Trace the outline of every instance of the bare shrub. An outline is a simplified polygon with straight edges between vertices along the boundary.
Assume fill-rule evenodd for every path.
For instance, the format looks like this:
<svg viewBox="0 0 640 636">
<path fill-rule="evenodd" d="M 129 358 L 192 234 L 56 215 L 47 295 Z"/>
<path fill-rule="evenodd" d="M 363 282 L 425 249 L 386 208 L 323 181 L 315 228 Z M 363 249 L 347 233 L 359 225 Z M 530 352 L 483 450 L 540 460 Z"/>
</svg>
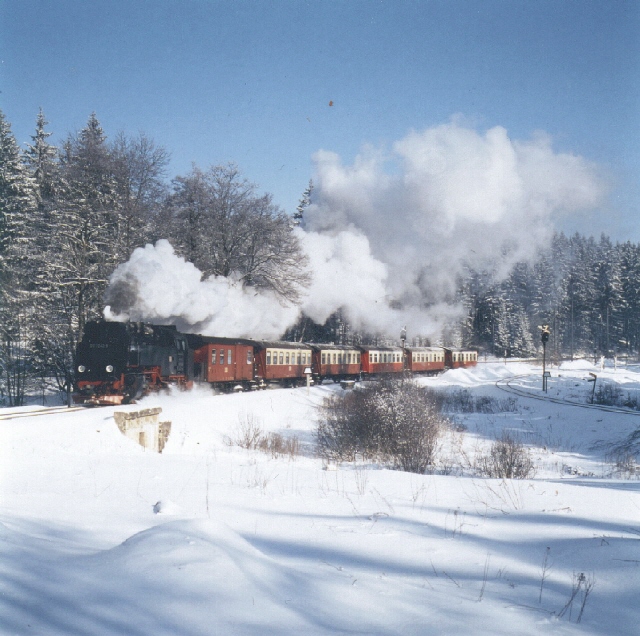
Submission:
<svg viewBox="0 0 640 636">
<path fill-rule="evenodd" d="M 239 446 L 246 449 L 253 449 L 257 448 L 260 438 L 264 436 L 260 419 L 251 414 L 247 414 L 241 417 L 240 415 L 235 442 Z"/>
<path fill-rule="evenodd" d="M 289 437 L 285 437 L 281 434 L 272 432 L 268 433 L 264 432 L 261 425 L 261 421 L 252 414 L 249 414 L 239 418 L 239 422 L 236 434 L 235 439 L 230 440 L 230 443 L 249 450 L 259 450 L 275 457 L 282 456 L 289 456 L 291 459 L 300 454 L 300 442 L 297 436 Z"/>
<path fill-rule="evenodd" d="M 357 457 L 379 461 L 410 472 L 423 473 L 434 460 L 438 438 L 444 421 L 429 393 L 412 382 L 387 379 L 342 395 L 336 395 L 327 399 L 321 408 L 321 414 L 316 434 L 317 447 L 321 457 L 334 461 L 355 461 Z"/>
<path fill-rule="evenodd" d="M 603 382 L 598 385 L 594 395 L 593 403 L 601 405 L 628 408 L 634 410 L 640 410 L 640 404 L 637 395 L 633 395 L 629 392 L 625 395 L 621 387 L 617 383 Z"/>
<path fill-rule="evenodd" d="M 300 444 L 298 436 L 290 437 L 285 437 L 278 433 L 270 433 L 261 437 L 258 442 L 257 448 L 266 453 L 271 454 L 274 458 L 280 456 L 289 456 L 291 459 L 300 454 Z"/>
<path fill-rule="evenodd" d="M 494 441 L 488 454 L 481 455 L 476 458 L 475 468 L 482 476 L 507 479 L 525 479 L 531 477 L 535 474 L 535 467 L 527 448 L 513 436 L 507 432 L 503 432 L 502 437 L 498 440 Z"/>
<path fill-rule="evenodd" d="M 475 395 L 467 389 L 457 389 L 448 391 L 432 391 L 435 400 L 440 406 L 440 410 L 449 413 L 484 413 L 489 414 L 507 412 L 517 412 L 518 408 L 518 403 L 517 398 L 510 397 L 504 398 L 497 398 L 489 396 Z"/>
<path fill-rule="evenodd" d="M 593 403 L 598 404 L 612 406 L 619 406 L 621 403 L 623 394 L 621 388 L 616 384 L 605 382 L 601 382 L 598 386 L 594 396 Z"/>
<path fill-rule="evenodd" d="M 605 455 L 605 460 L 612 465 L 612 475 L 616 475 L 622 478 L 631 479 L 638 476 L 639 470 L 635 454 L 629 450 L 623 449 L 617 449 Z"/>
</svg>

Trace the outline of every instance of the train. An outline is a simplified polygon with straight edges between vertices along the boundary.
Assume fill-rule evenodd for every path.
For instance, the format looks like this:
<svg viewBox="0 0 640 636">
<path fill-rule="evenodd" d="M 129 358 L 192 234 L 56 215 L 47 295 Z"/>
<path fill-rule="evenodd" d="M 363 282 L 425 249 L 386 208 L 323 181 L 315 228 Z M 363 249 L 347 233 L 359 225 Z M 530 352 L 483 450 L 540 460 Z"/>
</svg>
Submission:
<svg viewBox="0 0 640 636">
<path fill-rule="evenodd" d="M 302 386 L 311 383 L 353 381 L 400 374 L 437 374 L 449 368 L 465 368 L 477 365 L 478 354 L 476 350 L 439 347 L 348 345 L 255 340 L 243 338 L 214 337 L 179 332 L 175 326 L 155 325 L 138 322 L 110 322 L 101 320 L 87 322 L 76 349 L 73 399 L 75 403 L 89 405 L 115 405 L 131 403 L 152 391 L 175 385 L 189 389 L 194 383 L 207 384 L 222 391 L 264 389 L 273 384 L 289 387 Z"/>
</svg>

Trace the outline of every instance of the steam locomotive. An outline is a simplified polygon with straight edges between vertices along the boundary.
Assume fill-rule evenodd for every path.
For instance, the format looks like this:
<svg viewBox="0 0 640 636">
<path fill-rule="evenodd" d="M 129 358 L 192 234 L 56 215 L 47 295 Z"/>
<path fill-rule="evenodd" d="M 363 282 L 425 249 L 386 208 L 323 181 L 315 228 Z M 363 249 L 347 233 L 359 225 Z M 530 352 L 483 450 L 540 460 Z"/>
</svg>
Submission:
<svg viewBox="0 0 640 636">
<path fill-rule="evenodd" d="M 270 384 L 294 387 L 306 384 L 308 379 L 320 384 L 326 379 L 336 381 L 365 379 L 381 375 L 409 373 L 434 374 L 452 368 L 476 366 L 477 351 L 434 347 L 358 346 L 256 340 L 215 337 L 181 333 L 174 327 L 132 322 L 124 323 L 92 321 L 85 325 L 83 336 L 76 349 L 74 401 L 79 404 L 102 405 L 130 403 L 151 391 L 172 385 L 188 388 L 195 383 L 207 383 L 224 391 L 266 388 Z"/>
</svg>

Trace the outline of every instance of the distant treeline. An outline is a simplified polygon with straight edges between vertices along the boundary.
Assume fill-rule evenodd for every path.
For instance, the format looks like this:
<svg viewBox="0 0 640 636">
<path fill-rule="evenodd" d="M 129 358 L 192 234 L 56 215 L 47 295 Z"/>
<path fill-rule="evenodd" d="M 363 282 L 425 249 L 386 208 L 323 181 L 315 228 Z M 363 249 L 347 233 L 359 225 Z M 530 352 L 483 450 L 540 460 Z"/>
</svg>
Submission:
<svg viewBox="0 0 640 636">
<path fill-rule="evenodd" d="M 547 346 L 547 355 L 555 357 L 637 355 L 640 348 L 640 245 L 630 243 L 613 243 L 604 235 L 598 240 L 578 234 L 569 237 L 557 232 L 553 237 L 549 248 L 540 251 L 533 262 L 518 263 L 506 278 L 498 279 L 495 271 L 467 271 L 467 276 L 458 283 L 457 300 L 464 308 L 462 321 L 447 326 L 442 337 L 443 344 L 476 348 L 485 353 L 502 357 L 541 355 L 542 348 L 540 327 L 547 324 L 552 331 Z M 347 343 L 370 342 L 374 336 L 353 331 L 341 313 L 337 311 L 324 326 L 315 325 L 304 318 L 286 334 L 296 340 L 301 333 L 305 339 L 324 339 Z M 426 338 L 410 338 L 409 343 L 437 344 Z"/>
</svg>

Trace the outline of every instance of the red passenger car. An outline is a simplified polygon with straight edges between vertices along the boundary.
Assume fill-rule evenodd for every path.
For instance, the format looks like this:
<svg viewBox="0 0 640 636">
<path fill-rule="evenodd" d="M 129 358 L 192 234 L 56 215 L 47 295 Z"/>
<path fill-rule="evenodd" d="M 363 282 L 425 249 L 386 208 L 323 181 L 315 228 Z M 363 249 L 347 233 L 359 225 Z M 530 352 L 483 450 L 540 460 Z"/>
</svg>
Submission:
<svg viewBox="0 0 640 636">
<path fill-rule="evenodd" d="M 254 355 L 255 342 L 251 340 L 209 337 L 189 335 L 189 342 L 194 351 L 194 377 L 197 381 L 206 382 L 226 390 L 235 389 L 239 387 L 246 389 L 250 388 L 255 384 Z"/>
<path fill-rule="evenodd" d="M 343 380 L 354 380 L 360 377 L 361 352 L 359 348 L 342 345 L 318 344 L 310 344 L 313 351 L 312 365 L 314 381 L 320 383 L 325 379 L 330 379 L 336 382 Z"/>
<path fill-rule="evenodd" d="M 434 374 L 444 371 L 445 367 L 445 350 L 439 347 L 406 347 L 406 361 L 407 369 L 413 373 Z"/>
<path fill-rule="evenodd" d="M 402 373 L 404 369 L 403 353 L 403 349 L 399 347 L 360 346 L 362 352 L 361 361 L 361 368 L 363 377 L 381 374 L 398 373 Z"/>
<path fill-rule="evenodd" d="M 444 348 L 445 356 L 445 366 L 452 369 L 459 368 L 466 368 L 476 366 L 477 362 L 477 351 L 466 349 L 460 349 Z"/>
<path fill-rule="evenodd" d="M 311 368 L 311 357 L 312 351 L 311 347 L 305 344 L 292 342 L 258 342 L 256 346 L 255 354 L 256 362 L 256 380 L 259 384 L 278 383 L 288 386 L 301 386 L 306 383 L 306 370 Z"/>
</svg>

